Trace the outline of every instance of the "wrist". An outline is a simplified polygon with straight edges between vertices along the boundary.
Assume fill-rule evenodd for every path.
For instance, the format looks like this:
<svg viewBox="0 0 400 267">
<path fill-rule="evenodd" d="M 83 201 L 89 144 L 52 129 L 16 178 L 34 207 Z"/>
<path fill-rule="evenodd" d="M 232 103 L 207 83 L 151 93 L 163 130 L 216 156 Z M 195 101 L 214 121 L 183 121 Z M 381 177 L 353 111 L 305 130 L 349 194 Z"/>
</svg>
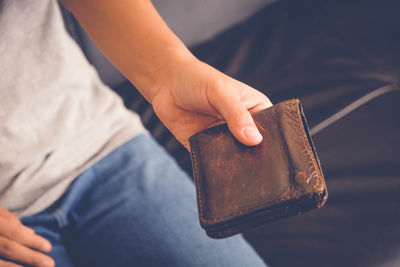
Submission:
<svg viewBox="0 0 400 267">
<path fill-rule="evenodd" d="M 155 96 L 162 90 L 167 90 L 173 87 L 176 80 L 179 75 L 183 69 L 199 60 L 185 47 L 175 47 L 173 48 L 166 48 L 161 56 L 160 54 L 154 56 L 158 58 L 157 60 L 153 60 L 152 69 L 148 74 L 141 77 L 141 81 L 136 81 L 135 85 L 148 102 L 152 103 Z"/>
</svg>

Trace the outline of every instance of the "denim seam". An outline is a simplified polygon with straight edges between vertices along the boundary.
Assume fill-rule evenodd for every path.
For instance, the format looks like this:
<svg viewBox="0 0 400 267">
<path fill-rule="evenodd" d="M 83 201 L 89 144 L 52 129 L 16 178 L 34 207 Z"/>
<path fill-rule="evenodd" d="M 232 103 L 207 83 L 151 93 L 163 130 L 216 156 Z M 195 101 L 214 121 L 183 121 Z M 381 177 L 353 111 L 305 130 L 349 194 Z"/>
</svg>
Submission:
<svg viewBox="0 0 400 267">
<path fill-rule="evenodd" d="M 68 224 L 68 221 L 66 217 L 63 212 L 59 209 L 58 209 L 53 212 L 52 213 L 57 222 L 58 226 L 60 229 L 64 227 Z"/>
</svg>

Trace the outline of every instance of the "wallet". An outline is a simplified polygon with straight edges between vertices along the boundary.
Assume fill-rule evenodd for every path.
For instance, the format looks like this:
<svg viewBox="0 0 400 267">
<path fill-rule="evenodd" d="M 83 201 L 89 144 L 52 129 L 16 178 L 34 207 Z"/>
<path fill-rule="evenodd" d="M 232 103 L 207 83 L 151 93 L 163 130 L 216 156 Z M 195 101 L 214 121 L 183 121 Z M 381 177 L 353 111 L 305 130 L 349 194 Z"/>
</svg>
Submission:
<svg viewBox="0 0 400 267">
<path fill-rule="evenodd" d="M 246 146 L 237 141 L 230 132 L 226 124 L 209 128 L 194 135 L 189 139 L 193 169 L 200 223 L 206 231 L 207 235 L 213 238 L 224 238 L 263 224 L 303 213 L 323 206 L 327 199 L 327 190 L 320 164 L 314 145 L 312 141 L 300 101 L 293 99 L 278 104 L 254 114 L 253 119 L 263 137 L 262 142 L 256 146 Z"/>
</svg>

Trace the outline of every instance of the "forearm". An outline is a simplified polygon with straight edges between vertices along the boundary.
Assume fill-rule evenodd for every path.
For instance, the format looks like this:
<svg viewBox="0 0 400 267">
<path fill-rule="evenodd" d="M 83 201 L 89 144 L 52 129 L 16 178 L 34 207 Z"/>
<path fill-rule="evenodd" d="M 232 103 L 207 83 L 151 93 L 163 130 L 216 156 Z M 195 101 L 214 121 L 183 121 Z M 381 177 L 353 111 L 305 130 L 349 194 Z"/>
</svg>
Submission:
<svg viewBox="0 0 400 267">
<path fill-rule="evenodd" d="M 242 143 L 248 145 L 258 145 L 262 139 L 249 112 L 256 112 L 271 105 L 268 98 L 253 88 L 229 77 L 196 59 L 185 46 L 171 31 L 159 15 L 149 0 L 63 0 L 66 7 L 70 9 L 91 37 L 105 54 L 139 90 L 153 106 L 155 112 L 160 119 L 179 141 L 189 149 L 188 140 L 190 136 L 222 120 L 226 120 L 233 135 Z"/>
<path fill-rule="evenodd" d="M 172 71 L 177 68 L 177 66 L 193 59 L 192 55 L 182 42 L 178 39 L 161 18 L 149 0 L 118 0 L 114 1 L 104 0 L 64 0 L 63 3 L 74 15 L 103 52 L 113 63 L 138 89 L 150 103 L 160 87 L 160 84 L 167 80 Z"/>
</svg>

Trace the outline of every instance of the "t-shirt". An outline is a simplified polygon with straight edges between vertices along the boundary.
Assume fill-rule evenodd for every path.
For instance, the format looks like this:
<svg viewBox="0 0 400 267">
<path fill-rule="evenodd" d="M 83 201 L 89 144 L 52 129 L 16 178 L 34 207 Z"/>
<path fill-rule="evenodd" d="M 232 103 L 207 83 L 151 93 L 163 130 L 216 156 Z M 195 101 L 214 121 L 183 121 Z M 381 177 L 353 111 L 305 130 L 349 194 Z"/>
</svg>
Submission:
<svg viewBox="0 0 400 267">
<path fill-rule="evenodd" d="M 138 116 L 125 108 L 120 98 L 101 82 L 95 70 L 87 61 L 79 47 L 66 32 L 58 4 L 55 0 L 30 1 L 26 0 L 1 0 L 0 5 L 0 205 L 21 217 L 39 212 L 53 203 L 66 191 L 77 175 L 121 144 L 138 134 L 146 132 Z"/>
</svg>

